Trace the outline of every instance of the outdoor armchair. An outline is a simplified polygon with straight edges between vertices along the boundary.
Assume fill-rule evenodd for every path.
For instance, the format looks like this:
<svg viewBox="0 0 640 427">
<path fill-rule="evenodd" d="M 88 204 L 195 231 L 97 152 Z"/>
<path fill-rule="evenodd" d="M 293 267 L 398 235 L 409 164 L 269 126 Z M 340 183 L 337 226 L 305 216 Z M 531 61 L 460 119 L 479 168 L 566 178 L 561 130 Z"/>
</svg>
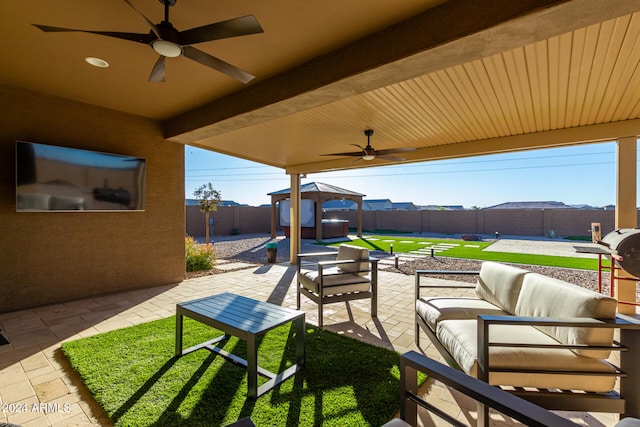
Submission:
<svg viewBox="0 0 640 427">
<path fill-rule="evenodd" d="M 349 245 L 340 245 L 337 252 L 306 253 L 297 255 L 297 308 L 300 309 L 301 299 L 301 294 L 303 294 L 318 305 L 318 326 L 323 327 L 323 306 L 327 304 L 367 298 L 371 298 L 371 317 L 377 317 L 377 264 L 379 260 L 370 256 L 367 249 Z"/>
</svg>

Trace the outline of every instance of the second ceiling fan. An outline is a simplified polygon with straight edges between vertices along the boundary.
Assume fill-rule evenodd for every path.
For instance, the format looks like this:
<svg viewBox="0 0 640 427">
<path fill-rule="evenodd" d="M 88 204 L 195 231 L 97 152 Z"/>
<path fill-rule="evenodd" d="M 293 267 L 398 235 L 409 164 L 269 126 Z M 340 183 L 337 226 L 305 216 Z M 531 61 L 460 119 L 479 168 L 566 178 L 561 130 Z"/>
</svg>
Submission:
<svg viewBox="0 0 640 427">
<path fill-rule="evenodd" d="M 323 154 L 323 156 L 348 156 L 361 157 L 354 161 L 363 160 L 370 161 L 379 158 L 392 161 L 401 161 L 405 159 L 391 154 L 415 151 L 417 149 L 412 147 L 379 150 L 375 150 L 370 143 L 370 139 L 374 132 L 372 129 L 367 129 L 363 132 L 367 138 L 367 145 L 363 147 L 357 144 L 350 144 L 359 148 L 359 151 L 328 154 Z"/>
<path fill-rule="evenodd" d="M 255 76 L 192 46 L 198 43 L 258 33 L 262 33 L 263 29 L 254 16 L 250 15 L 214 23 L 182 31 L 175 29 L 169 20 L 169 7 L 174 6 L 177 0 L 159 0 L 164 6 L 164 20 L 156 25 L 145 16 L 128 0 L 123 0 L 146 21 L 150 28 L 150 33 L 137 33 L 83 30 L 55 27 L 36 24 L 31 24 L 45 32 L 82 32 L 100 35 L 149 45 L 160 55 L 153 68 L 149 78 L 151 82 L 165 82 L 165 58 L 183 56 L 208 67 L 223 73 L 245 84 L 252 80 Z"/>
</svg>

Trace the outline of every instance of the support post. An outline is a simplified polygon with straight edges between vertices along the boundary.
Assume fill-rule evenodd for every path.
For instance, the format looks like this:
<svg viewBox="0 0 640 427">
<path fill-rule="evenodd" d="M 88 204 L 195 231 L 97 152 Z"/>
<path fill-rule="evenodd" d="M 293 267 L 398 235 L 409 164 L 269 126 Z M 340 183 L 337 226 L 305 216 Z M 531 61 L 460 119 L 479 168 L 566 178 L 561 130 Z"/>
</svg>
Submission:
<svg viewBox="0 0 640 427">
<path fill-rule="evenodd" d="M 363 219 L 362 214 L 362 207 L 363 209 L 362 202 L 362 198 L 359 198 L 361 199 L 357 201 L 357 236 L 362 239 L 362 223 Z"/>
<path fill-rule="evenodd" d="M 299 174 L 291 174 L 290 179 L 291 183 L 290 190 L 290 262 L 292 266 L 297 263 L 297 255 L 300 251 L 301 243 L 300 210 L 300 203 L 301 195 L 300 190 L 301 182 Z"/>
<path fill-rule="evenodd" d="M 637 138 L 634 136 L 631 137 L 619 138 L 616 147 L 616 195 L 615 228 L 637 228 L 637 223 L 636 183 L 637 177 L 637 153 L 636 155 Z M 627 280 L 616 280 L 615 288 L 616 290 L 616 298 L 620 301 L 636 302 L 636 282 Z M 636 306 L 624 304 L 618 304 L 618 311 L 623 314 L 634 315 L 636 310 Z M 623 270 L 619 270 L 619 275 L 623 277 L 630 277 Z"/>
<path fill-rule="evenodd" d="M 315 203 L 315 217 L 316 237 L 316 241 L 323 241 L 322 218 L 322 207 L 323 201 L 320 196 L 317 196 L 313 199 Z"/>
<path fill-rule="evenodd" d="M 277 221 L 279 217 L 276 205 L 277 202 L 275 201 L 273 196 L 272 195 L 271 208 L 271 239 L 275 239 L 277 235 Z"/>
</svg>

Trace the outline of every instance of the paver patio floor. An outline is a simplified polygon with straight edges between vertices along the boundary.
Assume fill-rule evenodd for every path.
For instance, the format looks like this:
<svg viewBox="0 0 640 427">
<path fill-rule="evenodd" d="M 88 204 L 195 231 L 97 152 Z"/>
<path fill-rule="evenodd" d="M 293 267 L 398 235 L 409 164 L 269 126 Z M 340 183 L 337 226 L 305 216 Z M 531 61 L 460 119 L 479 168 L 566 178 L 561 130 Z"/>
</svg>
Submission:
<svg viewBox="0 0 640 427">
<path fill-rule="evenodd" d="M 174 315 L 176 303 L 196 298 L 227 291 L 295 309 L 295 267 L 287 264 L 277 264 L 257 267 L 187 280 L 179 284 L 162 286 L 0 314 L 0 328 L 11 344 L 0 346 L 0 400 L 3 410 L 0 414 L 0 422 L 17 424 L 25 427 L 40 426 L 109 426 L 110 422 L 88 393 L 80 380 L 71 370 L 60 350 L 62 342 Z M 325 327 L 330 330 L 402 352 L 416 348 L 414 338 L 414 277 L 382 270 L 379 274 L 379 318 L 373 319 L 369 316 L 370 300 L 362 300 L 325 306 Z M 457 418 L 474 421 L 475 405 L 467 399 L 450 393 L 446 388 L 436 384 L 428 384 L 429 399 Z M 580 424 L 592 426 L 611 426 L 618 417 L 608 414 L 570 413 L 571 418 Z M 317 306 L 302 296 L 302 308 L 309 323 L 317 324 Z M 436 349 L 429 345 L 421 350 L 430 357 L 442 360 Z M 420 414 L 423 425 L 442 425 L 427 414 Z M 438 291 L 441 295 L 465 294 L 447 289 Z M 495 425 L 514 425 L 498 417 Z M 428 339 L 423 337 L 422 342 L 427 345 Z"/>
</svg>

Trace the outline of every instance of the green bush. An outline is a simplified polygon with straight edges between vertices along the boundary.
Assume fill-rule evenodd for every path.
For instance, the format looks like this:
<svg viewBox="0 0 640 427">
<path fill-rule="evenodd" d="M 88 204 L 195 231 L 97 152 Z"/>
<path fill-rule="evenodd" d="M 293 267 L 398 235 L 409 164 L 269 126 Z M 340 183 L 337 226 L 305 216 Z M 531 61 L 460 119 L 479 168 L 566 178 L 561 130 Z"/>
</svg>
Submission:
<svg viewBox="0 0 640 427">
<path fill-rule="evenodd" d="M 185 239 L 186 272 L 190 272 L 213 269 L 215 261 L 215 248 L 211 245 L 205 245 L 197 244 L 193 238 L 188 235 Z"/>
</svg>

